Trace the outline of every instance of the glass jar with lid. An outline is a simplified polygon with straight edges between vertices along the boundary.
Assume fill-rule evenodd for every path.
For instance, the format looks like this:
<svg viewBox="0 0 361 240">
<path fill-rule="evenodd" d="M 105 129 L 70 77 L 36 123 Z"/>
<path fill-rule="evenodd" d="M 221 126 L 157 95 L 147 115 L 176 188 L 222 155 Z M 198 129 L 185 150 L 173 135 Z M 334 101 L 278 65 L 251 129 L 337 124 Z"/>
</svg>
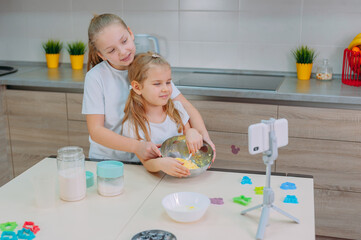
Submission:
<svg viewBox="0 0 361 240">
<path fill-rule="evenodd" d="M 123 164 L 122 162 L 118 161 L 104 161 L 97 163 L 97 189 L 99 194 L 103 196 L 114 196 L 118 195 L 122 193 L 124 187 Z"/>
<path fill-rule="evenodd" d="M 77 201 L 83 199 L 86 195 L 86 183 L 85 166 L 83 150 L 81 147 L 73 146 L 68 146 L 59 149 L 57 153 L 57 164 L 59 183 L 59 194 L 61 199 L 67 201 Z"/>
<path fill-rule="evenodd" d="M 331 80 L 332 78 L 332 68 L 328 63 L 328 59 L 324 59 L 323 62 L 323 64 L 317 67 L 316 75 L 316 79 L 323 80 Z"/>
</svg>

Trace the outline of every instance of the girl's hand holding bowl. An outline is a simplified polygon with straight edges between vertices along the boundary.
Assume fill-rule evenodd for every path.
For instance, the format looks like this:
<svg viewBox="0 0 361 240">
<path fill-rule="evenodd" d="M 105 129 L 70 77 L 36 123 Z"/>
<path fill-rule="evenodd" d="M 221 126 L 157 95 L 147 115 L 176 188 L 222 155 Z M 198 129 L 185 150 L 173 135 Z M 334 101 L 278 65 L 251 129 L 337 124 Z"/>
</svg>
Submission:
<svg viewBox="0 0 361 240">
<path fill-rule="evenodd" d="M 180 178 L 183 177 L 187 177 L 191 174 L 190 173 L 189 169 L 184 166 L 183 167 L 183 163 L 179 161 L 174 158 L 170 157 L 165 157 L 160 159 L 162 159 L 161 163 L 162 165 L 162 171 L 169 175 Z"/>
</svg>

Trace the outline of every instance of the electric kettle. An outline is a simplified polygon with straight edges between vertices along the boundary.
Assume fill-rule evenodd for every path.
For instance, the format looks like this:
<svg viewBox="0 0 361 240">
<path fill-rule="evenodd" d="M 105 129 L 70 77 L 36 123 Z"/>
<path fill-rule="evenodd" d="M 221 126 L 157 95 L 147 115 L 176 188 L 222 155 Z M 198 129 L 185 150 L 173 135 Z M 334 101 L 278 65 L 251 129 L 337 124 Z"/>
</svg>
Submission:
<svg viewBox="0 0 361 240">
<path fill-rule="evenodd" d="M 136 48 L 136 53 L 151 51 L 158 53 L 159 53 L 159 47 L 158 40 L 156 37 L 146 34 L 135 34 L 134 37 L 135 37 L 134 40 Z"/>
</svg>

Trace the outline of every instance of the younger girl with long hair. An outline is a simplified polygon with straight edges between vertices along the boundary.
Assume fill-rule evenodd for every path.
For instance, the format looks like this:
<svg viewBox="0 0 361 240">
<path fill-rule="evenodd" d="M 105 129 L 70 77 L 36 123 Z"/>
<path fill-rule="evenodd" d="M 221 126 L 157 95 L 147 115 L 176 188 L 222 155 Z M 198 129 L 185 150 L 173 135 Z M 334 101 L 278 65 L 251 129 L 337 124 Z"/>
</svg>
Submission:
<svg viewBox="0 0 361 240">
<path fill-rule="evenodd" d="M 124 113 L 122 133 L 124 136 L 143 141 L 150 141 L 156 144 L 160 144 L 170 137 L 178 135 L 186 135 L 187 144 L 190 142 L 197 142 L 196 149 L 199 149 L 202 142 L 202 135 L 195 129 L 190 127 L 189 121 L 189 117 L 181 102 L 177 101 L 173 101 L 170 97 L 172 93 L 171 76 L 171 68 L 168 62 L 161 56 L 152 52 L 137 54 L 128 69 L 128 77 L 132 87 L 125 106 Z M 148 171 L 153 172 L 162 171 L 170 175 L 178 177 L 184 177 L 189 175 L 189 170 L 179 161 L 173 158 L 167 157 L 165 158 L 156 158 L 145 161 L 141 159 L 144 166 Z"/>
</svg>

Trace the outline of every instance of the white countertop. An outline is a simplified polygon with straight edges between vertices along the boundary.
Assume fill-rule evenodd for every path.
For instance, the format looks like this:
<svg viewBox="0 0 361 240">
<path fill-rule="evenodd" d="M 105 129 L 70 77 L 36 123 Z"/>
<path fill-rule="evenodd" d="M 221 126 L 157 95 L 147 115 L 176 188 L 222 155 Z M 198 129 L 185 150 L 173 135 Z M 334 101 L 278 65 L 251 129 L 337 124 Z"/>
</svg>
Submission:
<svg viewBox="0 0 361 240">
<path fill-rule="evenodd" d="M 19 176 L 0 188 L 0 223 L 16 221 L 20 226 L 26 221 L 34 221 L 41 229 L 36 235 L 36 239 L 65 239 L 69 240 L 88 239 L 129 239 L 139 232 L 152 229 L 160 229 L 171 232 L 179 239 L 255 239 L 261 209 L 240 216 L 240 211 L 262 203 L 262 195 L 255 195 L 253 191 L 255 186 L 264 186 L 266 176 L 262 175 L 228 172 L 208 171 L 195 178 L 180 179 L 160 174 L 150 174 L 141 165 L 126 165 L 124 170 L 125 188 L 121 195 L 114 197 L 103 197 L 97 194 L 96 185 L 87 189 L 87 197 L 79 202 L 65 202 L 58 199 L 54 208 L 48 209 L 36 208 L 31 180 L 32 176 L 45 172 L 56 172 L 56 160 L 52 158 L 46 158 Z M 275 205 L 301 220 L 299 225 L 276 212 L 271 210 L 269 225 L 266 229 L 265 239 L 296 239 L 315 239 L 313 179 L 296 177 L 271 176 L 271 185 L 275 193 Z M 211 198 L 220 196 L 224 201 L 223 205 L 211 205 L 204 216 L 196 222 L 190 223 L 178 223 L 170 219 L 161 205 L 162 198 L 170 193 L 181 191 L 195 191 L 206 195 Z M 251 204 L 246 207 L 232 202 L 232 198 L 243 194 L 252 198 Z M 296 190 L 282 190 L 279 185 L 286 181 L 293 182 L 298 186 Z M 283 203 L 283 199 L 288 194 L 297 196 L 299 204 L 289 204 Z M 96 177 L 96 163 L 86 161 L 86 169 L 92 171 Z M 253 185 L 242 185 L 240 182 L 243 176 L 247 176 L 252 179 Z M 21 229 L 19 225 L 17 230 Z"/>
</svg>

